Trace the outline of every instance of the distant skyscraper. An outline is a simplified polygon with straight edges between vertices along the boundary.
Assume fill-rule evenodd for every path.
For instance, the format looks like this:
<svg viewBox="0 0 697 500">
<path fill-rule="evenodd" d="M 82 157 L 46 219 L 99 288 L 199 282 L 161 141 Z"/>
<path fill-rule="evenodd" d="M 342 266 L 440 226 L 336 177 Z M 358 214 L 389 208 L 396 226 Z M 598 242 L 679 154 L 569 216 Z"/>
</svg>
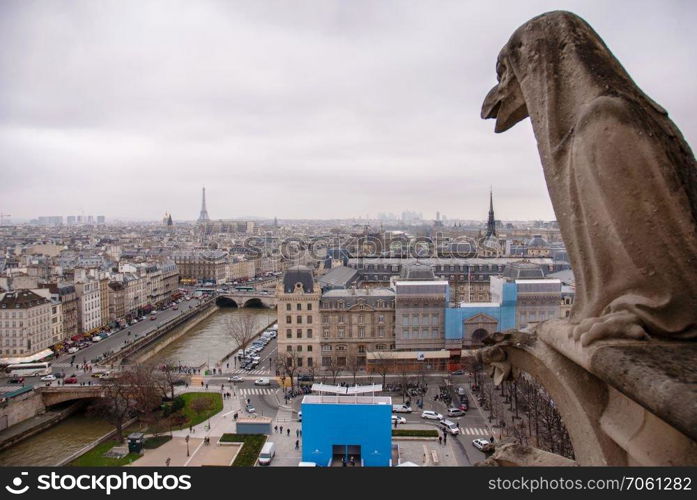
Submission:
<svg viewBox="0 0 697 500">
<path fill-rule="evenodd" d="M 487 227 L 487 231 L 486 236 L 488 237 L 492 236 L 496 236 L 496 226 L 494 214 L 493 203 L 493 192 L 494 191 L 490 190 L 490 207 L 488 217 Z"/>
<path fill-rule="evenodd" d="M 97 223 L 100 224 L 105 224 L 105 216 L 101 215 L 99 216 L 97 216 Z"/>
<path fill-rule="evenodd" d="M 209 217 L 206 207 L 205 187 L 203 187 L 202 194 L 202 202 L 201 211 L 198 220 L 198 222 L 205 222 L 210 220 Z"/>
</svg>

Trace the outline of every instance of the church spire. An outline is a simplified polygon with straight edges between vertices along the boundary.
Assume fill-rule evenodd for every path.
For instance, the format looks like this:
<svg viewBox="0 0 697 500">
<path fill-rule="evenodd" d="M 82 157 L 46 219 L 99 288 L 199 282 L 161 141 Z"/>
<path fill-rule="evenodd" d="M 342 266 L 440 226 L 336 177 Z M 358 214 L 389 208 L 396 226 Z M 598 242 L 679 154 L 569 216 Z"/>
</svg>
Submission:
<svg viewBox="0 0 697 500">
<path fill-rule="evenodd" d="M 493 191 L 490 187 L 490 205 L 487 224 L 487 230 L 486 237 L 496 236 L 496 228 L 493 205 Z"/>
</svg>

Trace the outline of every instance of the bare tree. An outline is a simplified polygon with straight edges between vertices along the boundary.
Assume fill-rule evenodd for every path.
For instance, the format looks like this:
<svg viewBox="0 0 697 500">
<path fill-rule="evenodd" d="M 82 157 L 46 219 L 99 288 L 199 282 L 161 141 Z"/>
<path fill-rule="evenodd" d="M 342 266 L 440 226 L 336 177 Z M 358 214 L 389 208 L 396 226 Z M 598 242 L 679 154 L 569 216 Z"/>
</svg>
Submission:
<svg viewBox="0 0 697 500">
<path fill-rule="evenodd" d="M 258 332 L 257 316 L 248 312 L 240 312 L 226 318 L 224 326 L 225 331 L 232 339 L 235 343 L 235 347 L 242 351 L 243 355 L 246 354 L 246 350 Z"/>
<path fill-rule="evenodd" d="M 277 356 L 277 360 L 276 364 L 280 372 L 284 374 L 290 378 L 291 385 L 291 389 L 294 389 L 295 383 L 295 375 L 298 369 L 298 357 L 296 351 L 288 351 L 284 352 L 279 352 Z"/>
<path fill-rule="evenodd" d="M 386 382 L 386 375 L 391 372 L 391 368 L 393 364 L 393 360 L 391 356 L 385 351 L 375 351 L 374 354 L 375 361 L 373 366 L 376 372 L 381 375 L 382 379 L 382 385 L 384 389 Z"/>
<path fill-rule="evenodd" d="M 183 378 L 182 376 L 178 371 L 176 363 L 168 359 L 163 362 L 160 366 L 154 377 L 156 386 L 161 390 L 164 398 L 174 399 L 175 383 Z"/>
<path fill-rule="evenodd" d="M 146 421 L 156 412 L 162 399 L 153 377 L 153 371 L 152 366 L 136 365 L 121 373 L 119 377 L 112 379 L 104 380 L 101 386 L 103 390 L 103 396 L 90 406 L 90 412 L 100 416 L 116 427 L 117 441 L 123 441 L 123 426 L 129 418 L 138 417 Z"/>
<path fill-rule="evenodd" d="M 353 378 L 353 385 L 356 386 L 356 380 L 357 374 L 360 369 L 359 358 L 355 353 L 348 353 L 346 360 L 346 369 L 352 374 Z"/>
<path fill-rule="evenodd" d="M 336 386 L 336 380 L 338 376 L 342 371 L 342 367 L 338 365 L 337 361 L 335 357 L 331 356 L 329 359 L 329 363 L 322 366 L 332 377 L 332 384 Z"/>
</svg>

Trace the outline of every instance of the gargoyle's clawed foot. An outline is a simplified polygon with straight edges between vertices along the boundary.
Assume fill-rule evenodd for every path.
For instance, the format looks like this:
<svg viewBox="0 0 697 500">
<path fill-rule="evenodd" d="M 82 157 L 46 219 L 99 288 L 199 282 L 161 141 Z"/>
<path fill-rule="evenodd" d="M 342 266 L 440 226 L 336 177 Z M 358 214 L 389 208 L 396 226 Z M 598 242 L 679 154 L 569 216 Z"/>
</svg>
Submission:
<svg viewBox="0 0 697 500">
<path fill-rule="evenodd" d="M 586 346 L 598 340 L 627 338 L 632 339 L 646 339 L 648 336 L 637 316 L 627 311 L 620 311 L 602 316 L 583 320 L 573 329 L 573 340 L 580 341 L 582 346 Z"/>
</svg>

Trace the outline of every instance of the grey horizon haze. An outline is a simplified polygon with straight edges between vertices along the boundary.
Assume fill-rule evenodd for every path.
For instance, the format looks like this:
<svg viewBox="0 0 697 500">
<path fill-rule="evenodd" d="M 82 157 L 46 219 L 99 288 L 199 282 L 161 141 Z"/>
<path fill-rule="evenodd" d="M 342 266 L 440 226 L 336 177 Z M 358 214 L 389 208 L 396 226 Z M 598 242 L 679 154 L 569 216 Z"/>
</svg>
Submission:
<svg viewBox="0 0 697 500">
<path fill-rule="evenodd" d="M 666 109 L 691 145 L 697 136 L 695 96 L 697 77 L 693 49 L 697 44 L 697 3 L 688 1 L 650 2 L 557 1 L 501 2 L 435 1 L 141 1 L 44 1 L 0 0 L 0 212 L 24 219 L 45 215 L 101 215 L 153 221 L 170 212 L 175 220 L 193 220 L 198 216 L 203 185 L 211 220 L 246 216 L 330 219 L 415 211 L 432 220 L 437 210 L 451 218 L 486 219 L 490 184 L 494 189 L 496 217 L 503 220 L 554 219 L 529 119 L 502 135 L 493 134 L 494 123 L 478 117 L 483 98 L 495 82 L 495 58 L 514 30 L 535 15 L 558 9 L 570 10 L 590 22 L 642 90 Z"/>
</svg>

